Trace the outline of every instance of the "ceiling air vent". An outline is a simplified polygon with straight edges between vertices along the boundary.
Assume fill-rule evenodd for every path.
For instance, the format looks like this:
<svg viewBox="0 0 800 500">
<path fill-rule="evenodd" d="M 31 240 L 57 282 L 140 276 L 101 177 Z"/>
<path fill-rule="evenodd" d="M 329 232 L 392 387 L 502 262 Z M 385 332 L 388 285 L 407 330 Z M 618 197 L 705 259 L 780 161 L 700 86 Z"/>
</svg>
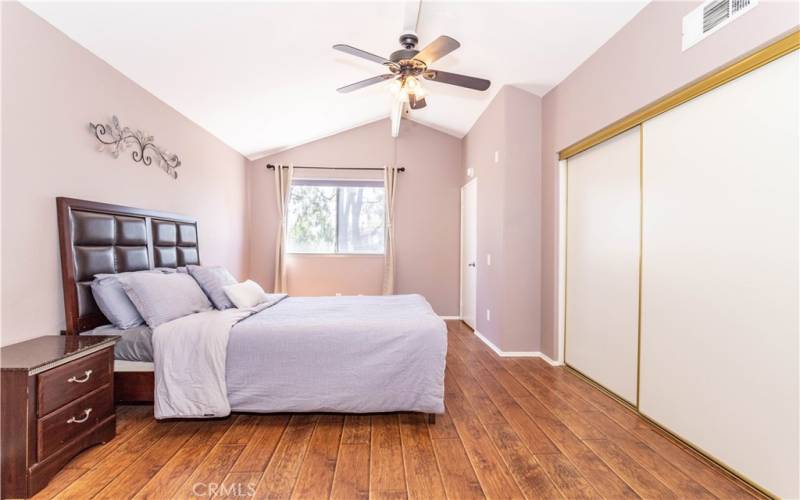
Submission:
<svg viewBox="0 0 800 500">
<path fill-rule="evenodd" d="M 758 4 L 758 0 L 708 0 L 686 15 L 683 19 L 682 47 L 684 51 L 748 11 Z"/>
</svg>

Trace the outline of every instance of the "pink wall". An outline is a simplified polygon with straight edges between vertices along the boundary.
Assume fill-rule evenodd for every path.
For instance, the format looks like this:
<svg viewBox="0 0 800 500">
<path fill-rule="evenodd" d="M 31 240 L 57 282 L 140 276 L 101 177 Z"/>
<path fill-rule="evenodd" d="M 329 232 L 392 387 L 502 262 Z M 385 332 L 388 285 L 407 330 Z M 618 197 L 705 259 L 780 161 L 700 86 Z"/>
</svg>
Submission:
<svg viewBox="0 0 800 500">
<path fill-rule="evenodd" d="M 502 222 L 504 209 L 503 194 L 505 187 L 505 170 L 500 163 L 494 163 L 494 152 L 498 151 L 502 154 L 501 159 L 505 159 L 505 138 L 506 92 L 501 89 L 470 130 L 463 140 L 463 163 L 465 172 L 462 182 L 467 183 L 466 169 L 472 168 L 477 179 L 477 246 L 476 329 L 496 345 L 500 345 L 503 320 L 502 308 L 505 282 L 503 251 L 504 226 Z M 486 321 L 486 309 L 493 311 L 492 321 Z M 491 267 L 487 265 L 487 255 L 493 256 L 493 263 Z"/>
<path fill-rule="evenodd" d="M 20 4 L 2 2 L 2 13 L 2 280 L 2 345 L 45 334 L 57 334 L 64 326 L 55 203 L 56 196 L 66 196 L 188 214 L 198 218 L 201 255 L 204 262 L 225 265 L 238 277 L 246 277 L 245 213 L 245 158 L 75 43 Z M 124 125 L 144 128 L 155 136 L 157 143 L 180 155 L 183 163 L 177 182 L 156 168 L 134 163 L 127 155 L 118 159 L 97 151 L 97 143 L 88 127 L 89 121 L 108 120 L 115 112 Z"/>
<path fill-rule="evenodd" d="M 289 293 L 293 295 L 312 296 L 353 295 L 381 295 L 382 288 L 383 255 L 313 255 L 291 254 L 287 260 L 287 267 L 290 278 Z"/>
<path fill-rule="evenodd" d="M 656 2 L 649 3 L 637 16 L 567 78 L 543 98 L 542 215 L 542 351 L 554 357 L 557 343 L 558 191 L 557 152 L 595 131 L 748 52 L 795 28 L 800 20 L 800 5 L 796 2 L 779 2 L 763 1 L 751 11 L 685 52 L 681 52 L 681 21 L 684 15 L 697 6 L 699 2 Z"/>
<path fill-rule="evenodd" d="M 477 330 L 503 351 L 538 351 L 540 347 L 540 264 L 541 152 L 541 98 L 513 87 L 503 87 L 463 140 L 464 172 L 463 183 L 467 183 L 466 169 L 473 168 L 478 184 Z M 486 310 L 491 310 L 491 320 L 487 320 Z M 490 267 L 487 263 L 489 253 L 493 259 Z M 495 163 L 495 151 L 500 157 Z"/>
<path fill-rule="evenodd" d="M 272 289 L 276 230 L 276 213 L 274 193 L 274 173 L 265 169 L 267 163 L 353 167 L 380 167 L 388 163 L 406 167 L 406 171 L 400 175 L 396 204 L 397 293 L 419 293 L 425 296 L 439 315 L 453 316 L 459 314 L 459 280 L 461 152 L 461 140 L 410 121 L 403 120 L 400 136 L 396 142 L 391 138 L 389 120 L 382 120 L 285 151 L 250 163 L 247 174 L 250 200 L 250 266 L 252 277 L 266 287 Z M 382 278 L 382 258 L 373 256 L 297 256 L 288 258 L 289 288 L 293 295 L 360 294 L 380 293 Z"/>
</svg>

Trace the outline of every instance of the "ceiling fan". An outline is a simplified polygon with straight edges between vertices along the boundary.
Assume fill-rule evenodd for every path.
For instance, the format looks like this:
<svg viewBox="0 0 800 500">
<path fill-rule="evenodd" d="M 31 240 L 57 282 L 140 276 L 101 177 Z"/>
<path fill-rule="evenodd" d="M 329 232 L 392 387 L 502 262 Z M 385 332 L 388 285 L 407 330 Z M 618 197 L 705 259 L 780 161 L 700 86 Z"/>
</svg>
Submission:
<svg viewBox="0 0 800 500">
<path fill-rule="evenodd" d="M 345 44 L 333 45 L 334 49 L 384 65 L 389 72 L 336 89 L 341 93 L 347 93 L 388 80 L 393 80 L 391 89 L 401 103 L 407 103 L 411 109 L 421 109 L 427 105 L 425 98 L 427 94 L 421 85 L 420 78 L 427 80 L 453 85 L 480 91 L 486 91 L 491 84 L 489 80 L 437 70 L 430 67 L 431 64 L 460 47 L 460 43 L 449 36 L 440 36 L 420 51 L 415 49 L 419 39 L 416 34 L 410 32 L 402 34 L 399 41 L 403 48 L 392 53 L 388 59 Z"/>
</svg>

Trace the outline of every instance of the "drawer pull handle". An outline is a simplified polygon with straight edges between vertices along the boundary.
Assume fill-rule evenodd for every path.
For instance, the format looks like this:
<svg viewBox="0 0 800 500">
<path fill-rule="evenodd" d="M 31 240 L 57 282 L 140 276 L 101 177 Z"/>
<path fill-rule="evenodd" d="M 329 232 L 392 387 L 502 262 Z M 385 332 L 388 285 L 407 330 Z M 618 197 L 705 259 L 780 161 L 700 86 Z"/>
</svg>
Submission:
<svg viewBox="0 0 800 500">
<path fill-rule="evenodd" d="M 80 418 L 72 417 L 68 420 L 67 421 L 68 425 L 70 423 L 82 423 L 87 421 L 93 408 L 89 408 L 84 410 L 84 416 Z"/>
<path fill-rule="evenodd" d="M 84 376 L 80 378 L 79 379 L 76 375 L 68 379 L 68 382 L 73 383 L 83 383 L 87 382 L 90 378 L 92 373 L 93 373 L 92 370 L 86 370 Z"/>
</svg>

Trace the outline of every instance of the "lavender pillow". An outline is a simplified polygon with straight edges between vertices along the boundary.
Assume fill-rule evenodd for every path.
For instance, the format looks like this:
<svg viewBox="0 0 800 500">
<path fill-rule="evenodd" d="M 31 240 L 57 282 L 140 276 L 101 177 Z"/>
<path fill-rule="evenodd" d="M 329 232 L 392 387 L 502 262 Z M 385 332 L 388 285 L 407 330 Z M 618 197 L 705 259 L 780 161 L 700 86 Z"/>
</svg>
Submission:
<svg viewBox="0 0 800 500">
<path fill-rule="evenodd" d="M 187 265 L 188 272 L 197 282 L 202 289 L 212 302 L 216 309 L 222 310 L 234 307 L 234 305 L 222 289 L 226 286 L 236 284 L 237 282 L 227 269 L 221 266 L 205 266 Z"/>
<path fill-rule="evenodd" d="M 147 324 L 152 328 L 168 321 L 199 312 L 211 310 L 212 306 L 207 297 L 192 277 L 184 273 L 134 273 L 129 275 L 121 276 L 119 280 L 127 295 Z"/>
<path fill-rule="evenodd" d="M 117 328 L 123 330 L 128 329 L 143 324 L 144 320 L 123 289 L 119 279 L 122 274 L 97 274 L 95 279 L 91 284 L 91 288 L 93 296 L 98 307 L 108 320 Z"/>
</svg>

